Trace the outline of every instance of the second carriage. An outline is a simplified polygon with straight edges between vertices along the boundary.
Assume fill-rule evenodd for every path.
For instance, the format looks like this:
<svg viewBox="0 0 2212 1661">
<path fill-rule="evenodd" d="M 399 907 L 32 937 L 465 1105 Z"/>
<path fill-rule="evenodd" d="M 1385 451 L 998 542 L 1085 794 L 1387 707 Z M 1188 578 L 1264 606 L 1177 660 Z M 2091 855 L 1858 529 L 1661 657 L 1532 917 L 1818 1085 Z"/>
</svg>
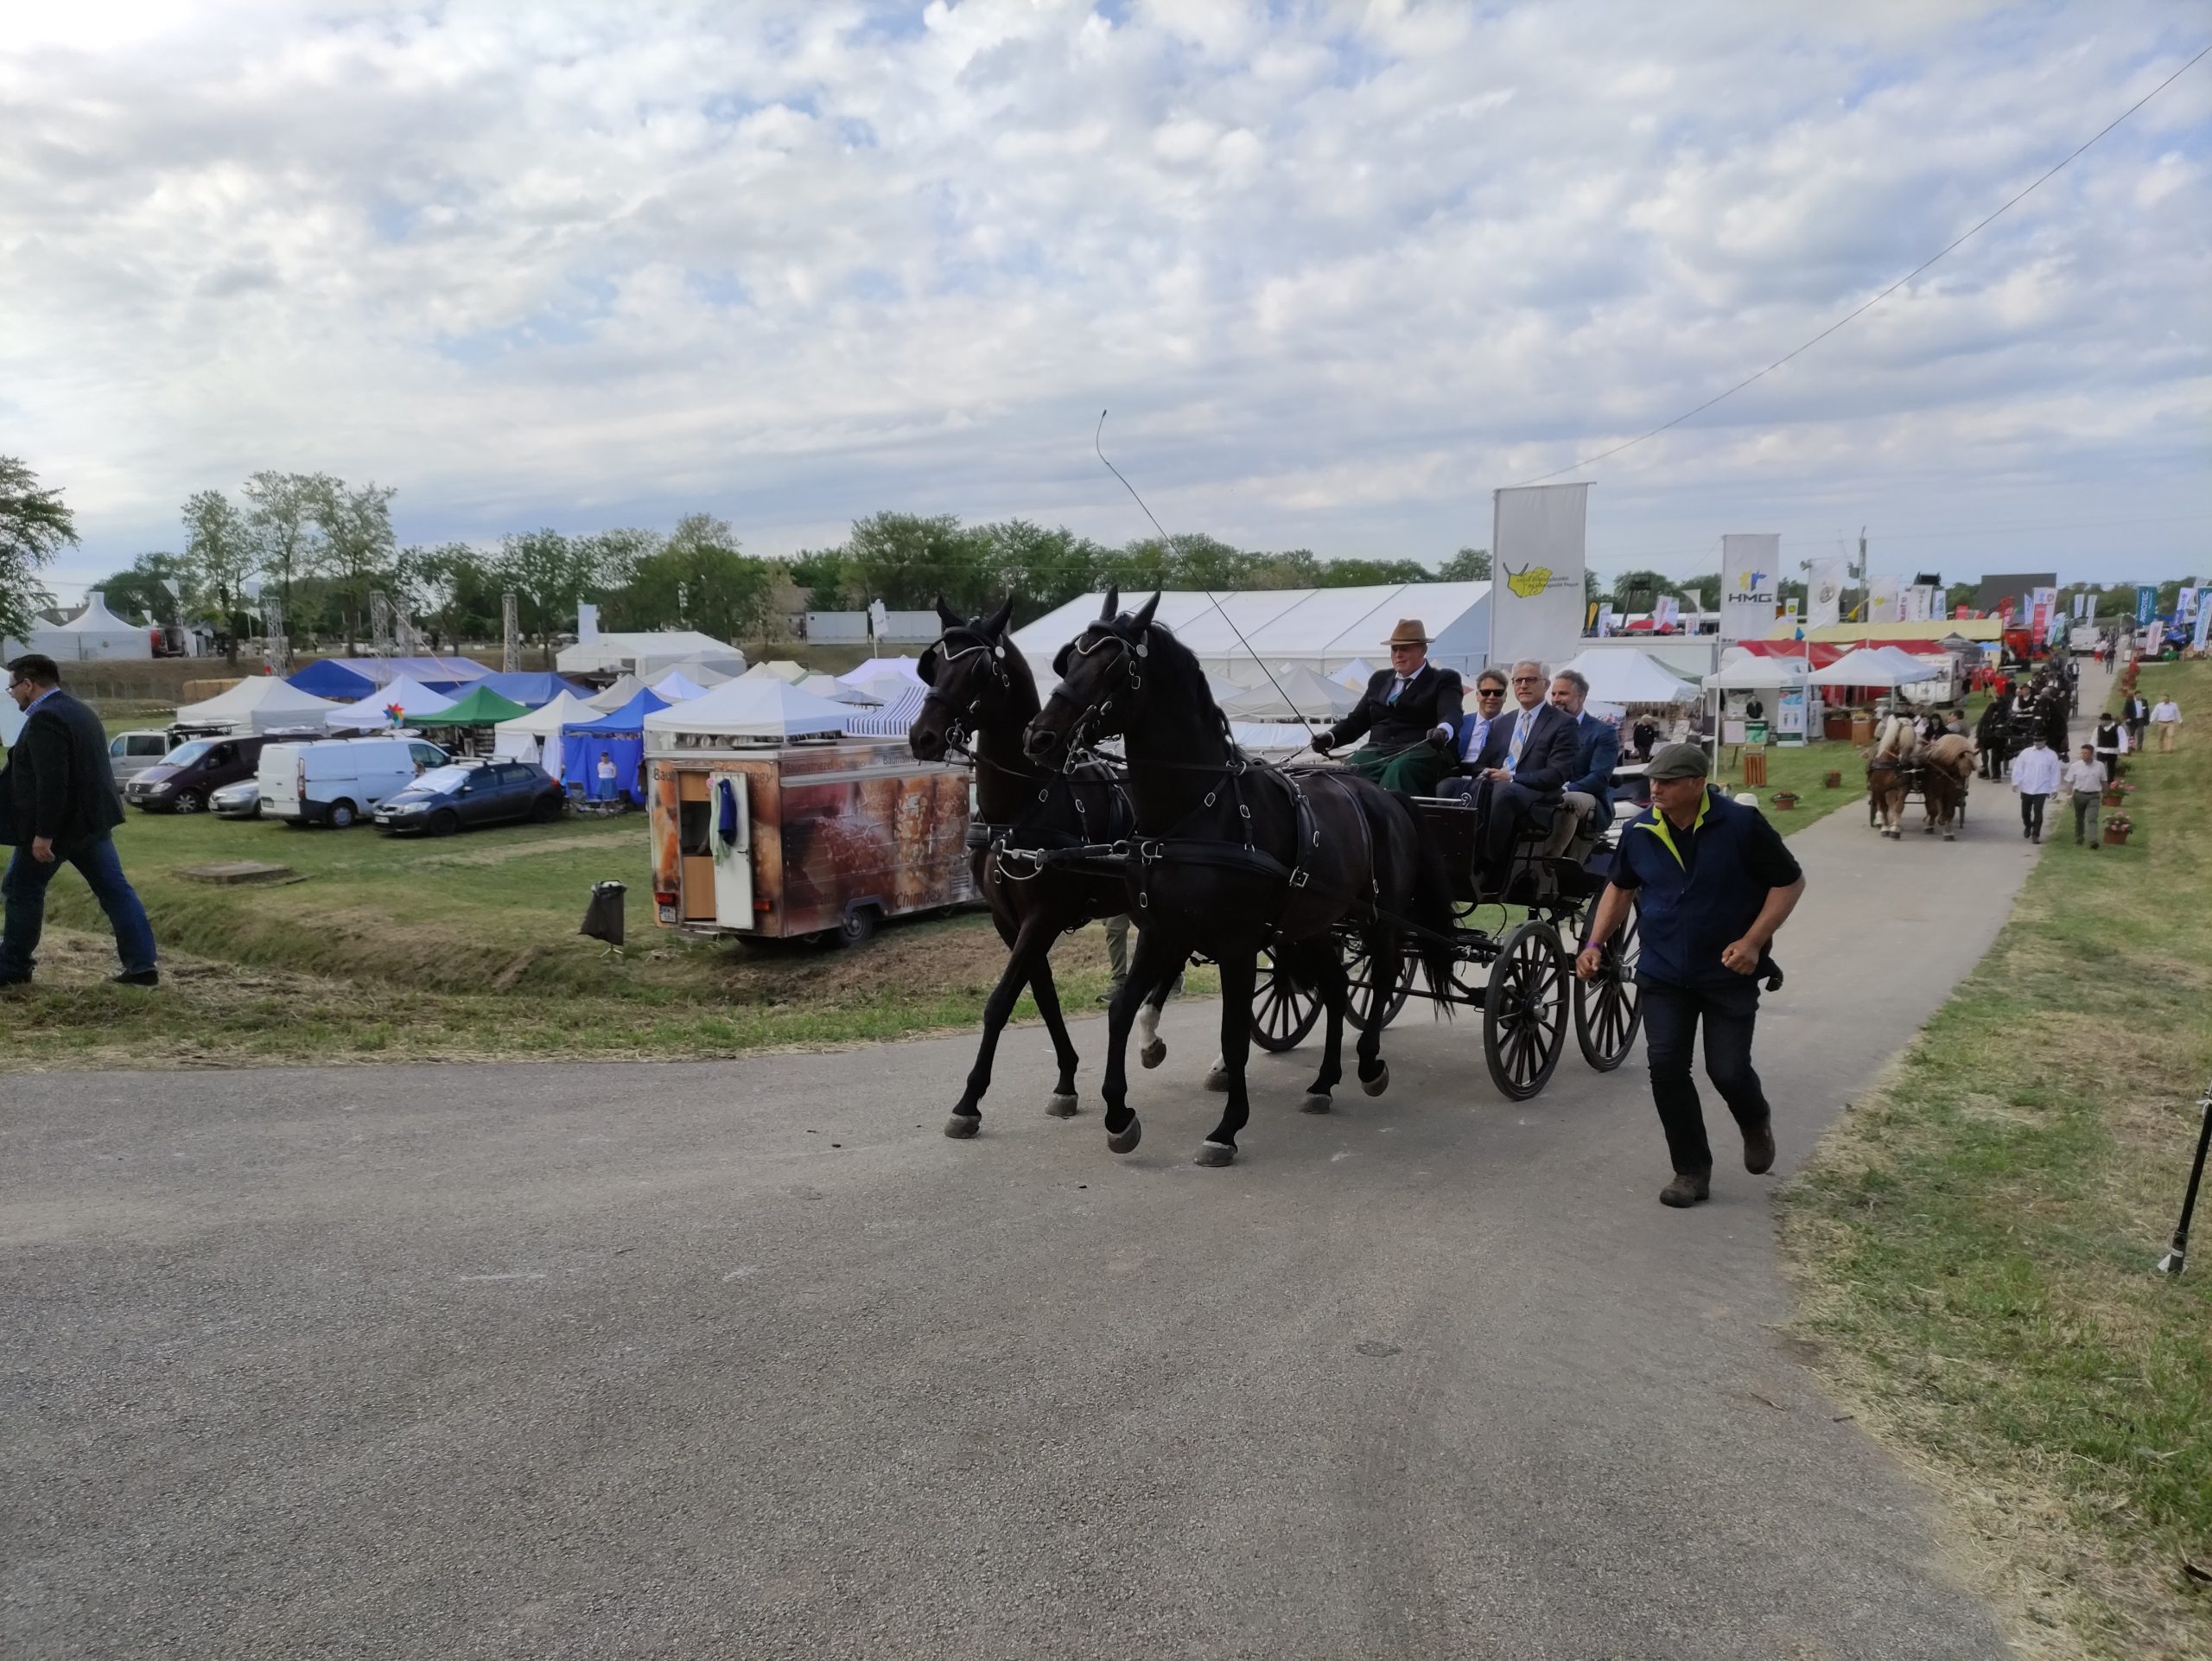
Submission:
<svg viewBox="0 0 2212 1661">
<path fill-rule="evenodd" d="M 1370 958 L 1357 934 L 1347 928 L 1338 936 L 1353 991 L 1351 1019 L 1363 1026 L 1378 974 L 1389 977 L 1380 1016 L 1387 1024 L 1415 996 L 1482 1012 L 1484 1060 L 1496 1087 L 1510 1099 L 1526 1100 L 1543 1090 L 1561 1057 L 1570 1015 L 1585 1061 L 1601 1072 L 1617 1069 L 1630 1053 L 1641 1026 L 1640 997 L 1635 977 L 1639 946 L 1635 913 L 1602 951 L 1599 971 L 1586 982 L 1573 976 L 1574 945 L 1585 933 L 1588 913 L 1607 882 L 1617 832 L 1594 797 L 1569 792 L 1548 829 L 1527 832 L 1516 847 L 1503 891 L 1485 891 L 1478 884 L 1478 814 L 1465 801 L 1415 798 L 1423 828 L 1443 854 L 1453 886 L 1451 981 L 1440 989 L 1417 983 L 1420 937 L 1405 939 L 1398 962 L 1379 966 Z M 1262 954 L 1254 998 L 1253 1040 L 1269 1052 L 1288 1051 L 1305 1040 L 1322 1011 L 1319 993 L 1292 980 L 1271 954 Z"/>
</svg>

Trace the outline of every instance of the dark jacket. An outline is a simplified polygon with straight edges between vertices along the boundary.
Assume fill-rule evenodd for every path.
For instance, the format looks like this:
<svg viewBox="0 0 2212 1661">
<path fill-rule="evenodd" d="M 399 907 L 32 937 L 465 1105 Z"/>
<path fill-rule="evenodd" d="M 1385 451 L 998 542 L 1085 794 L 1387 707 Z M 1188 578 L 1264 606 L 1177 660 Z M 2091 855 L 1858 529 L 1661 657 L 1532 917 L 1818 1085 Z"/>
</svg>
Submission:
<svg viewBox="0 0 2212 1661">
<path fill-rule="evenodd" d="M 1638 979 L 1684 987 L 1739 987 L 1745 980 L 1721 963 L 1721 951 L 1744 936 L 1761 912 L 1772 888 L 1796 881 L 1802 872 L 1770 823 L 1755 809 L 1737 805 L 1718 789 L 1709 787 L 1692 833 L 1676 833 L 1655 805 L 1624 825 L 1615 859 L 1613 881 L 1637 893 L 1640 947 Z"/>
<path fill-rule="evenodd" d="M 1421 741 L 1440 724 L 1458 731 L 1462 717 L 1463 685 L 1457 671 L 1426 663 L 1395 705 L 1386 702 L 1396 677 L 1394 671 L 1383 671 L 1372 676 L 1360 701 L 1330 732 L 1329 745 L 1333 748 L 1371 732 L 1374 743 L 1384 749 L 1400 749 Z"/>
<path fill-rule="evenodd" d="M 1514 778 L 1516 782 L 1540 796 L 1557 797 L 1578 774 L 1579 737 L 1574 719 L 1548 702 L 1538 707 Z M 1496 718 L 1475 770 L 1481 772 L 1504 767 L 1521 710 L 1517 703 Z"/>
<path fill-rule="evenodd" d="M 67 693 L 57 690 L 30 714 L 0 776 L 0 840 L 24 846 L 41 837 L 50 838 L 60 853 L 111 830 L 124 817 L 114 783 L 105 729 L 98 715 Z"/>
<path fill-rule="evenodd" d="M 1611 778 L 1620 760 L 1618 737 L 1611 723 L 1586 713 L 1577 718 L 1577 773 L 1567 785 L 1568 790 L 1590 794 L 1598 802 L 1601 824 L 1611 818 Z"/>
</svg>

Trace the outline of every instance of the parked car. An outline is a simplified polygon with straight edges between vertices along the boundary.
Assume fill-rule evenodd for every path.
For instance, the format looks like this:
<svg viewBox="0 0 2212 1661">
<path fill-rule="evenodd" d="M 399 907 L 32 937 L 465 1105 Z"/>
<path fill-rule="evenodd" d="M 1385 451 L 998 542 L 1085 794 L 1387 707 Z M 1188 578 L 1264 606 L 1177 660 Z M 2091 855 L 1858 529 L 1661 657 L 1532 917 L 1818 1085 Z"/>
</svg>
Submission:
<svg viewBox="0 0 2212 1661">
<path fill-rule="evenodd" d="M 159 765 L 173 747 L 168 733 L 159 729 L 140 729 L 118 733 L 110 741 L 111 768 L 118 792 L 140 773 Z"/>
<path fill-rule="evenodd" d="M 251 819 L 260 818 L 260 795 L 258 780 L 255 778 L 222 787 L 211 793 L 207 804 L 210 811 L 219 818 L 238 819 Z"/>
<path fill-rule="evenodd" d="M 270 743 L 264 748 L 257 778 L 263 814 L 296 825 L 319 824 L 343 830 L 414 782 L 420 773 L 448 765 L 448 755 L 439 747 L 418 737 L 397 735 L 333 740 L 308 743 Z"/>
<path fill-rule="evenodd" d="M 527 762 L 494 762 L 477 767 L 448 766 L 433 769 L 385 801 L 374 816 L 378 828 L 400 833 L 449 834 L 463 827 L 527 819 L 544 824 L 559 817 L 565 801 L 560 786 L 543 767 Z"/>
<path fill-rule="evenodd" d="M 189 739 L 170 750 L 159 765 L 138 774 L 124 786 L 125 803 L 149 811 L 198 812 L 207 806 L 212 795 L 222 787 L 256 777 L 264 748 L 270 742 L 321 742 L 324 734 L 275 732 L 262 734 L 219 734 Z"/>
</svg>

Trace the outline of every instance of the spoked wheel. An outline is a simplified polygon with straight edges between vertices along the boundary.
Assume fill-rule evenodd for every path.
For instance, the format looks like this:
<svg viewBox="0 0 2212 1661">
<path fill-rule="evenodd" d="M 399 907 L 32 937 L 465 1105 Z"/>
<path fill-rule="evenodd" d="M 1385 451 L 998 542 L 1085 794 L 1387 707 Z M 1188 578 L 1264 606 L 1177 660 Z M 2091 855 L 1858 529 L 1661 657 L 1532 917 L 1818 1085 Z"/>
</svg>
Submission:
<svg viewBox="0 0 2212 1661">
<path fill-rule="evenodd" d="M 1484 1057 L 1498 1091 L 1512 1100 L 1523 1100 L 1536 1095 L 1549 1079 L 1562 1051 L 1567 1017 L 1569 967 L 1557 935 L 1548 925 L 1533 920 L 1517 926 L 1506 939 L 1491 968 L 1484 998 Z"/>
<path fill-rule="evenodd" d="M 1343 946 L 1348 984 L 1347 1021 L 1357 1030 L 1366 1030 L 1368 1002 L 1376 977 L 1374 960 L 1359 941 L 1348 939 Z M 1394 965 L 1398 971 L 1383 1005 L 1381 1023 L 1386 1027 L 1402 1010 L 1410 994 L 1415 959 L 1411 953 L 1401 951 Z"/>
<path fill-rule="evenodd" d="M 1607 945 L 1599 971 L 1588 982 L 1577 980 L 1574 990 L 1574 1016 L 1578 1043 L 1589 1066 L 1602 1072 L 1618 1069 L 1631 1050 L 1641 1024 L 1640 990 L 1633 978 L 1640 955 L 1639 924 L 1632 908 L 1624 927 Z"/>
<path fill-rule="evenodd" d="M 1262 1048 L 1271 1053 L 1282 1053 L 1295 1047 L 1311 1030 L 1321 1010 L 1321 999 L 1317 990 L 1299 986 L 1291 980 L 1272 949 L 1263 949 L 1259 955 L 1254 993 L 1251 1037 Z"/>
</svg>

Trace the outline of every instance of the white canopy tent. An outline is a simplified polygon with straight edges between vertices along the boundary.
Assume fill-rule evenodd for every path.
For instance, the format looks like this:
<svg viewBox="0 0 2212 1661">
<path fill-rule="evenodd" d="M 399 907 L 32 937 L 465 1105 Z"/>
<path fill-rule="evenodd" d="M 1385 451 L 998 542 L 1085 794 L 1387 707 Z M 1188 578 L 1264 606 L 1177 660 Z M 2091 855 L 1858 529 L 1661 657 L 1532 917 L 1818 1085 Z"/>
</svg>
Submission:
<svg viewBox="0 0 2212 1661">
<path fill-rule="evenodd" d="M 1764 657 L 1745 653 L 1704 678 L 1702 684 L 1707 690 L 1767 690 L 1799 686 L 1805 683 L 1808 672 L 1806 660 L 1801 658 Z"/>
<path fill-rule="evenodd" d="M 906 683 L 893 676 L 878 677 L 878 684 L 899 680 L 899 689 L 880 707 L 849 709 L 844 731 L 849 735 L 859 737 L 894 737 L 906 735 L 918 719 L 929 690 L 921 683 Z"/>
<path fill-rule="evenodd" d="M 596 713 L 610 714 L 621 709 L 641 691 L 650 690 L 646 683 L 635 674 L 625 673 L 609 686 L 583 701 Z"/>
<path fill-rule="evenodd" d="M 837 678 L 848 684 L 867 687 L 877 677 L 887 674 L 894 674 L 911 683 L 922 684 L 918 659 L 905 656 L 872 658 Z"/>
<path fill-rule="evenodd" d="M 537 709 L 497 724 L 493 729 L 493 754 L 496 759 L 534 762 L 543 766 L 557 782 L 563 774 L 559 735 L 565 724 L 586 724 L 602 713 L 588 702 L 564 690 L 555 700 Z"/>
<path fill-rule="evenodd" d="M 1368 682 L 1377 671 L 1364 657 L 1355 657 L 1332 677 L 1338 683 L 1351 689 L 1356 695 L 1363 694 Z"/>
<path fill-rule="evenodd" d="M 794 684 L 805 678 L 809 672 L 802 665 L 789 659 L 766 659 L 752 666 L 741 678 L 752 679 L 773 678 Z"/>
<path fill-rule="evenodd" d="M 1351 712 L 1361 695 L 1302 664 L 1278 665 L 1274 671 L 1274 682 L 1235 692 L 1221 707 L 1233 720 L 1279 721 L 1300 718 L 1330 721 Z"/>
<path fill-rule="evenodd" d="M 263 733 L 286 728 L 320 726 L 329 714 L 340 707 L 336 702 L 303 692 L 276 676 L 252 676 L 215 697 L 178 709 L 175 724 L 185 727 L 219 729 L 235 735 Z"/>
<path fill-rule="evenodd" d="M 825 673 L 810 673 L 798 684 L 799 689 L 827 700 L 857 707 L 877 707 L 888 701 L 861 688 L 849 685 Z"/>
<path fill-rule="evenodd" d="M 688 659 L 672 666 L 670 672 L 679 673 L 699 687 L 709 690 L 734 678 L 739 671 L 717 669 L 696 659 Z"/>
<path fill-rule="evenodd" d="M 1299 663 L 1325 675 L 1360 654 L 1380 652 L 1400 619 L 1418 619 L 1431 634 L 1430 659 L 1467 676 L 1484 663 L 1489 643 L 1489 582 L 1431 582 L 1232 592 L 1164 591 L 1154 616 L 1197 656 L 1205 671 L 1249 688 L 1266 684 L 1261 664 Z M 1031 662 L 1040 683 L 1051 679 L 1050 664 L 1060 647 L 1098 618 L 1104 595 L 1077 597 L 1014 633 L 1014 642 Z M 1134 592 L 1124 596 L 1126 608 L 1135 610 L 1150 595 Z"/>
<path fill-rule="evenodd" d="M 395 725 L 388 711 L 395 704 L 402 710 L 402 726 L 407 717 L 431 715 L 452 707 L 454 698 L 430 690 L 410 677 L 403 676 L 354 703 L 332 707 L 322 719 L 328 729 L 373 731 Z"/>
<path fill-rule="evenodd" d="M 755 678 L 739 678 L 694 700 L 648 715 L 644 721 L 650 748 L 663 749 L 683 737 L 777 739 L 842 734 L 854 709 L 816 696 L 772 676 Z"/>
<path fill-rule="evenodd" d="M 1940 671 L 1903 653 L 1888 655 L 1880 648 L 1860 647 L 1842 655 L 1826 666 L 1806 676 L 1807 685 L 1824 687 L 1869 687 L 1891 689 L 1922 681 L 1937 678 Z"/>
<path fill-rule="evenodd" d="M 1588 679 L 1591 697 L 1622 706 L 1694 703 L 1700 697 L 1698 684 L 1686 680 L 1640 651 L 1611 649 L 1585 652 L 1553 671 L 1554 675 L 1572 669 Z"/>
<path fill-rule="evenodd" d="M 652 684 L 651 689 L 658 697 L 671 703 L 686 701 L 702 696 L 709 688 L 690 679 L 680 671 L 672 670 Z"/>
<path fill-rule="evenodd" d="M 600 633 L 562 649 L 555 659 L 559 673 L 573 676 L 626 671 L 648 680 L 679 665 L 697 663 L 733 677 L 743 673 L 747 661 L 741 649 L 694 630 L 668 630 L 640 633 Z"/>
<path fill-rule="evenodd" d="M 59 663 L 100 660 L 143 660 L 153 658 L 150 631 L 115 615 L 106 608 L 103 592 L 92 591 L 81 612 L 64 623 L 35 627 L 24 645 L 28 651 L 53 658 Z"/>
</svg>

